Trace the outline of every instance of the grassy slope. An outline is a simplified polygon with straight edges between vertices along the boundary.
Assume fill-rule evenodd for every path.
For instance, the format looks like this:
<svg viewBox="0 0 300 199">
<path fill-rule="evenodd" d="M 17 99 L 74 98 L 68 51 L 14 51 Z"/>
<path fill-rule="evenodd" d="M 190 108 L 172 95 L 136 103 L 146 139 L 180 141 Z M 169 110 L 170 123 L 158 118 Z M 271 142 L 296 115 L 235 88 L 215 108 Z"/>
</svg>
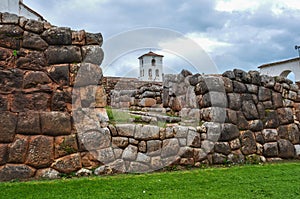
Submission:
<svg viewBox="0 0 300 199">
<path fill-rule="evenodd" d="M 0 183 L 0 189 L 1 191 L 0 198 L 223 198 L 294 198 L 300 198 L 300 163 L 284 163 L 280 164 L 274 164 L 247 166 L 227 168 L 220 168 L 198 169 L 187 171 L 183 171 L 164 173 L 159 173 L 135 175 L 124 175 L 75 179 L 48 181 L 40 181 L 17 183 Z"/>
</svg>

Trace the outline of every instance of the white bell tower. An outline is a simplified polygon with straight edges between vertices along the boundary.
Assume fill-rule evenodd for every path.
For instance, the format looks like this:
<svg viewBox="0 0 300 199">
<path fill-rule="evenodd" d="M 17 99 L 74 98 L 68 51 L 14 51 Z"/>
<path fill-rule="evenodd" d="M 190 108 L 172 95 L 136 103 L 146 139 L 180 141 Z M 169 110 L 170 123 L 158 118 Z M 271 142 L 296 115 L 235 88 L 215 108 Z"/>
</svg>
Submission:
<svg viewBox="0 0 300 199">
<path fill-rule="evenodd" d="M 143 55 L 138 58 L 140 63 L 140 68 L 139 66 L 140 71 L 140 75 L 139 78 L 140 81 L 151 81 L 162 82 L 163 80 L 163 57 L 165 56 L 157 54 L 151 51 L 149 51 L 149 52 Z"/>
</svg>

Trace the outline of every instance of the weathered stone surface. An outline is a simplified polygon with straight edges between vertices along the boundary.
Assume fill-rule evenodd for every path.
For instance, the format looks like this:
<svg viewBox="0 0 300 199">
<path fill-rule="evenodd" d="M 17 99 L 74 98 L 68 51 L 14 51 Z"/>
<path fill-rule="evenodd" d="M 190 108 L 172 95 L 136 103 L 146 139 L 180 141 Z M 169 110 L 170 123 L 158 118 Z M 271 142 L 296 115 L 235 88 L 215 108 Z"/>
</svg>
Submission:
<svg viewBox="0 0 300 199">
<path fill-rule="evenodd" d="M 54 169 L 50 168 L 45 168 L 47 169 L 41 169 L 37 171 L 35 176 L 36 178 L 49 179 L 59 179 L 60 177 L 60 173 Z"/>
<path fill-rule="evenodd" d="M 18 112 L 37 111 L 47 111 L 49 106 L 50 100 L 50 95 L 46 93 L 41 93 L 39 92 L 31 94 L 24 94 L 21 92 L 16 92 L 12 100 L 11 110 L 14 112 Z"/>
<path fill-rule="evenodd" d="M 204 160 L 205 158 L 206 160 L 207 155 L 203 149 L 202 148 L 198 149 L 200 148 L 195 148 L 194 151 L 194 158 L 195 162 L 199 162 Z"/>
<path fill-rule="evenodd" d="M 235 79 L 235 73 L 232 71 L 226 71 L 221 75 L 224 77 L 226 77 L 233 80 Z"/>
<path fill-rule="evenodd" d="M 112 141 L 113 147 L 116 147 L 123 148 L 127 147 L 129 143 L 128 138 L 124 137 L 112 137 Z"/>
<path fill-rule="evenodd" d="M 0 144 L 0 165 L 2 165 L 6 164 L 8 157 L 8 145 L 6 144 Z"/>
<path fill-rule="evenodd" d="M 278 134 L 277 130 L 275 129 L 264 129 L 262 132 L 263 138 L 264 136 L 264 141 L 267 142 L 273 142 L 277 140 Z"/>
<path fill-rule="evenodd" d="M 237 119 L 238 117 L 237 125 L 238 129 L 243 130 L 248 130 L 249 128 L 249 124 L 244 115 L 242 111 L 237 111 Z"/>
<path fill-rule="evenodd" d="M 97 45 L 101 46 L 103 42 L 103 38 L 101 33 L 86 33 L 86 44 L 89 45 Z"/>
<path fill-rule="evenodd" d="M 59 85 L 61 86 L 65 86 L 69 85 L 70 80 L 69 77 L 69 65 L 64 65 L 64 64 L 62 65 L 55 65 L 48 71 L 51 78 L 54 81 Z"/>
<path fill-rule="evenodd" d="M 256 108 L 255 103 L 254 105 L 253 101 L 243 101 L 242 108 L 244 114 L 246 118 L 246 119 L 251 120 L 258 119 L 259 117 L 259 115 Z"/>
<path fill-rule="evenodd" d="M 97 155 L 96 152 L 83 152 L 82 151 L 81 156 L 82 167 L 86 168 L 91 169 L 98 167 L 100 165 L 100 161 L 97 159 Z"/>
<path fill-rule="evenodd" d="M 23 29 L 18 26 L 14 25 L 0 25 L 1 30 L 0 35 L 0 46 L 3 47 L 17 50 L 20 49 L 22 36 L 23 36 Z"/>
<path fill-rule="evenodd" d="M 272 93 L 272 102 L 275 108 L 281 108 L 283 105 L 283 101 L 281 93 L 273 92 Z"/>
<path fill-rule="evenodd" d="M 135 133 L 135 131 L 136 125 L 132 124 L 116 124 L 116 126 L 115 126 L 119 136 L 129 137 L 133 137 Z"/>
<path fill-rule="evenodd" d="M 259 131 L 261 131 L 263 128 L 263 122 L 260 120 L 251 120 L 253 121 L 249 121 L 249 129 L 254 132 Z"/>
<path fill-rule="evenodd" d="M 271 94 L 271 90 L 267 88 L 263 87 L 259 87 L 259 90 L 258 95 L 259 101 L 266 101 L 271 100 L 272 95 Z"/>
<path fill-rule="evenodd" d="M 241 95 L 237 93 L 229 93 L 228 95 L 227 93 L 228 99 L 228 107 L 233 110 L 240 110 L 241 108 L 241 97 L 240 97 Z"/>
<path fill-rule="evenodd" d="M 93 172 L 90 170 L 83 168 L 81 168 L 81 169 L 77 171 L 75 175 L 79 177 L 85 176 L 89 176 L 92 175 Z"/>
<path fill-rule="evenodd" d="M 44 112 L 40 114 L 41 118 L 41 126 L 43 134 L 52 135 L 66 135 L 71 134 L 71 119 L 69 114 L 68 113 L 56 112 Z"/>
<path fill-rule="evenodd" d="M 224 154 L 226 155 L 230 154 L 231 150 L 229 144 L 226 142 L 216 142 L 214 146 L 214 152 Z"/>
<path fill-rule="evenodd" d="M 204 151 L 204 152 L 208 154 L 212 152 L 214 148 L 214 142 L 207 140 L 205 140 L 201 142 L 201 147 Z"/>
<path fill-rule="evenodd" d="M 81 150 L 89 150 L 89 151 L 93 150 L 97 150 L 109 147 L 111 144 L 111 136 L 109 132 L 103 129 L 100 129 L 96 130 L 90 130 L 86 132 L 79 133 L 78 136 L 78 142 Z"/>
<path fill-rule="evenodd" d="M 44 69 L 45 66 L 47 66 L 46 58 L 43 52 L 31 50 L 25 49 L 22 48 L 18 53 L 18 58 L 16 64 L 18 68 L 23 69 L 36 70 L 40 70 Z"/>
<path fill-rule="evenodd" d="M 136 146 L 130 145 L 128 147 L 127 146 L 123 152 L 122 158 L 123 160 L 134 161 L 136 159 L 138 151 L 138 148 Z"/>
<path fill-rule="evenodd" d="M 266 128 L 277 128 L 279 125 L 279 121 L 277 111 L 271 110 L 266 110 L 265 113 L 265 118 L 263 118 L 264 126 Z"/>
<path fill-rule="evenodd" d="M 222 79 L 224 83 L 225 92 L 228 93 L 234 92 L 233 91 L 233 86 L 232 82 L 229 78 L 223 77 Z"/>
<path fill-rule="evenodd" d="M 277 108 L 279 123 L 282 124 L 286 124 L 293 123 L 294 121 L 293 112 L 291 108 L 279 108 L 278 110 Z"/>
<path fill-rule="evenodd" d="M 21 114 L 20 112 L 18 118 L 17 133 L 22 134 L 30 135 L 35 134 L 39 134 L 41 133 L 40 124 L 40 117 L 39 113 L 35 112 L 22 112 Z"/>
<path fill-rule="evenodd" d="M 137 155 L 136 161 L 139 162 L 148 164 L 146 163 L 150 163 L 151 159 L 151 157 L 148 157 L 150 156 L 143 154 L 145 153 L 140 153 L 140 151 Z"/>
<path fill-rule="evenodd" d="M 277 142 L 269 142 L 271 143 L 267 143 L 263 145 L 264 149 L 263 154 L 265 157 L 274 157 L 278 156 L 278 147 Z"/>
<path fill-rule="evenodd" d="M 174 138 L 169 139 L 163 140 L 162 146 L 161 157 L 165 158 L 168 157 L 173 156 L 178 154 L 180 148 L 179 144 L 178 139 Z"/>
<path fill-rule="evenodd" d="M 70 92 L 68 91 L 61 91 L 59 90 L 53 94 L 51 100 L 51 110 L 54 111 L 64 111 L 68 110 L 68 104 L 71 104 L 72 102 L 72 96 Z"/>
<path fill-rule="evenodd" d="M 214 153 L 212 157 L 213 163 L 214 164 L 222 164 L 226 163 L 226 156 L 224 154 Z"/>
<path fill-rule="evenodd" d="M 39 71 L 30 71 L 26 73 L 25 72 L 23 83 L 23 88 L 27 89 L 28 88 L 35 88 L 39 85 L 48 84 L 52 82 L 50 78 L 48 77 L 46 73 Z"/>
<path fill-rule="evenodd" d="M 18 24 L 19 18 L 16 14 L 11 14 L 13 13 L 4 12 L 6 13 L 2 13 L 2 18 L 1 22 L 5 24 L 7 23 L 8 24 Z"/>
<path fill-rule="evenodd" d="M 144 98 L 140 101 L 139 105 L 145 107 L 150 107 L 156 105 L 156 100 L 152 98 Z"/>
<path fill-rule="evenodd" d="M 61 158 L 56 160 L 51 166 L 53 168 L 58 171 L 62 173 L 70 173 L 74 171 L 76 171 L 82 168 L 81 165 L 81 161 L 80 154 L 76 153 L 78 154 L 74 154 L 67 156 L 65 156 Z"/>
<path fill-rule="evenodd" d="M 289 159 L 294 158 L 295 154 L 295 151 L 294 146 L 290 141 L 282 139 L 281 139 L 277 141 L 278 145 L 278 155 L 280 158 L 284 158 L 286 159 L 291 158 Z"/>
<path fill-rule="evenodd" d="M 0 67 L 6 69 L 10 68 L 14 68 L 15 65 L 13 57 L 14 55 L 13 56 L 14 51 L 10 49 L 0 47 Z"/>
<path fill-rule="evenodd" d="M 187 138 L 187 142 L 186 145 L 189 146 L 194 147 L 198 147 L 198 149 L 201 145 L 201 138 L 200 133 L 197 133 L 196 130 L 193 130 L 189 129 Z"/>
<path fill-rule="evenodd" d="M 104 55 L 103 51 L 99 45 L 90 45 L 86 46 L 83 46 L 82 49 L 82 54 L 83 62 L 87 63 L 91 63 L 97 65 L 101 65 L 102 61 L 104 57 Z"/>
<path fill-rule="evenodd" d="M 98 86 L 95 94 L 95 107 L 104 108 L 106 105 L 107 107 L 107 96 L 105 90 L 103 86 Z"/>
<path fill-rule="evenodd" d="M 239 138 L 237 138 L 229 142 L 229 145 L 232 150 L 236 150 L 240 148 L 241 146 L 241 144 Z"/>
<path fill-rule="evenodd" d="M 238 122 L 237 114 L 236 111 L 230 109 L 226 109 L 227 116 L 225 122 L 227 123 L 231 123 L 236 125 Z"/>
<path fill-rule="evenodd" d="M 225 94 L 226 93 L 220 92 L 211 91 L 205 94 L 204 95 L 202 99 L 199 103 L 200 107 L 212 107 L 210 106 L 219 107 L 223 107 L 223 108 L 227 107 L 227 98 Z"/>
<path fill-rule="evenodd" d="M 226 123 L 222 125 L 221 134 L 219 140 L 220 141 L 230 141 L 238 137 L 239 135 L 239 130 L 236 125 L 231 124 L 227 123 Z"/>
<path fill-rule="evenodd" d="M 72 36 L 70 28 L 58 27 L 53 27 L 43 32 L 43 34 L 41 35 L 44 40 L 47 41 L 48 44 L 53 45 L 68 45 L 72 44 Z"/>
<path fill-rule="evenodd" d="M 300 142 L 300 134 L 298 126 L 295 124 L 291 124 L 289 125 L 281 125 L 278 129 L 278 135 L 281 139 L 285 139 L 288 140 L 294 144 L 299 144 Z"/>
<path fill-rule="evenodd" d="M 151 141 L 147 141 L 147 155 L 152 156 L 160 155 L 162 147 L 162 141 L 158 140 L 149 140 Z"/>
<path fill-rule="evenodd" d="M 130 162 L 127 172 L 134 173 L 141 173 L 148 172 L 150 169 L 148 165 L 138 162 Z"/>
<path fill-rule="evenodd" d="M 25 165 L 19 165 L 11 164 L 7 164 L 7 165 L 0 167 L 0 177 L 1 181 L 9 181 L 19 179 L 28 179 L 34 176 L 35 172 L 35 169 L 29 166 Z"/>
<path fill-rule="evenodd" d="M 0 111 L 8 111 L 8 105 L 7 96 L 0 95 Z"/>
<path fill-rule="evenodd" d="M 236 93 L 244 93 L 248 90 L 247 89 L 245 85 L 245 84 L 242 83 L 237 81 L 232 81 L 233 83 L 233 92 Z"/>
<path fill-rule="evenodd" d="M 79 47 L 75 46 L 59 46 L 61 47 L 49 46 L 45 52 L 48 64 L 55 64 L 72 63 L 76 63 L 81 62 L 82 59 L 81 54 L 81 50 Z"/>
<path fill-rule="evenodd" d="M 55 159 L 63 156 L 77 152 L 78 150 L 77 140 L 76 135 L 71 135 L 67 136 L 63 136 L 55 137 L 55 146 L 54 144 L 55 150 Z"/>
<path fill-rule="evenodd" d="M 25 48 L 27 48 L 37 50 L 41 50 L 41 51 L 45 50 L 48 46 L 48 45 L 39 35 L 25 31 L 24 34 L 23 38 L 23 42 L 22 46 Z"/>
<path fill-rule="evenodd" d="M 300 155 L 300 145 L 294 145 L 295 150 L 295 154 L 299 159 Z"/>
<path fill-rule="evenodd" d="M 241 150 L 244 155 L 254 154 L 256 151 L 256 143 L 255 138 L 253 132 L 252 132 L 248 130 L 248 131 L 241 132 L 241 143 L 242 147 Z"/>
<path fill-rule="evenodd" d="M 79 30 L 81 31 L 72 31 L 72 45 L 85 45 L 85 40 L 86 34 L 84 30 Z"/>
<path fill-rule="evenodd" d="M 8 143 L 12 142 L 15 136 L 15 132 L 17 124 L 17 115 L 9 112 L 0 112 L 0 119 L 1 117 L 0 124 L 0 143 Z"/>
<path fill-rule="evenodd" d="M 103 164 L 107 164 L 114 161 L 115 159 L 114 152 L 112 148 L 110 146 L 109 148 L 105 148 L 103 149 L 97 150 L 97 160 L 98 160 Z"/>
<path fill-rule="evenodd" d="M 22 88 L 23 80 L 23 71 L 22 71 L 18 69 L 15 69 L 11 70 L 0 70 L 0 92 L 7 93 L 9 93 L 15 90 L 16 89 Z"/>
<path fill-rule="evenodd" d="M 255 137 L 257 142 L 261 144 L 264 144 L 265 142 L 263 134 L 260 132 L 255 132 Z"/>
<path fill-rule="evenodd" d="M 76 71 L 76 76 L 75 87 L 79 87 L 91 85 L 98 85 L 101 81 L 103 76 L 102 69 L 97 65 L 92 64 L 88 63 L 82 63 L 80 64 L 80 68 L 77 73 Z"/>
<path fill-rule="evenodd" d="M 17 135 L 14 142 L 9 145 L 9 149 L 8 162 L 13 163 L 24 163 L 26 158 L 28 146 L 29 140 L 28 142 L 28 137 L 23 136 L 19 135 Z"/>
<path fill-rule="evenodd" d="M 26 30 L 37 33 L 41 33 L 43 32 L 44 24 L 42 22 L 30 19 L 31 20 L 28 20 L 25 26 L 25 30 Z"/>
<path fill-rule="evenodd" d="M 140 140 L 146 140 L 159 139 L 159 134 L 160 136 L 159 132 L 160 128 L 157 126 L 148 125 L 144 125 L 140 128 L 142 129 L 137 129 L 135 133 L 134 138 Z"/>
<path fill-rule="evenodd" d="M 44 168 L 50 166 L 54 159 L 54 141 L 52 137 L 42 136 L 34 136 L 32 137 L 31 137 L 28 149 L 28 153 L 26 163 L 27 164 L 36 168 Z"/>
</svg>

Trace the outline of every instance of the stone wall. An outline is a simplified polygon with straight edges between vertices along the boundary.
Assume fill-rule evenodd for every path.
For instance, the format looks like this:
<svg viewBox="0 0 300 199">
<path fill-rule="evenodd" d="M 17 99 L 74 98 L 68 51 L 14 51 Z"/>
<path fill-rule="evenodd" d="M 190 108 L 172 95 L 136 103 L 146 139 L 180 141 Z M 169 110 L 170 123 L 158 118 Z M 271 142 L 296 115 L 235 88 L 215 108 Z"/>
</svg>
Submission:
<svg viewBox="0 0 300 199">
<path fill-rule="evenodd" d="M 300 115 L 300 97 L 299 87 L 285 78 L 264 76 L 255 71 L 245 72 L 240 70 L 228 71 L 221 75 L 194 75 L 184 70 L 179 75 L 166 75 L 163 84 L 144 82 L 121 81 L 120 79 L 109 81 L 103 80 L 100 66 L 104 54 L 101 49 L 102 35 L 56 27 L 48 23 L 29 20 L 6 13 L 0 13 L 0 37 L 0 181 L 6 181 L 15 179 L 42 178 L 57 178 L 62 174 L 90 175 L 95 168 L 94 173 L 98 175 L 104 174 L 134 172 L 145 172 L 158 170 L 171 165 L 184 165 L 199 166 L 203 164 L 213 164 L 259 162 L 287 159 L 299 159 L 300 153 L 299 127 Z M 107 100 L 112 107 L 107 109 Z"/>
<path fill-rule="evenodd" d="M 74 171 L 82 167 L 81 155 L 77 142 L 76 133 L 72 119 L 72 90 L 77 72 L 82 65 L 87 65 L 98 68 L 104 56 L 101 49 L 102 39 L 101 34 L 93 34 L 82 31 L 74 31 L 69 28 L 56 27 L 46 22 L 31 20 L 8 13 L 0 13 L 0 181 L 15 179 L 21 179 L 47 175 L 49 171 L 53 173 Z M 69 162 L 62 166 L 61 162 Z"/>
</svg>

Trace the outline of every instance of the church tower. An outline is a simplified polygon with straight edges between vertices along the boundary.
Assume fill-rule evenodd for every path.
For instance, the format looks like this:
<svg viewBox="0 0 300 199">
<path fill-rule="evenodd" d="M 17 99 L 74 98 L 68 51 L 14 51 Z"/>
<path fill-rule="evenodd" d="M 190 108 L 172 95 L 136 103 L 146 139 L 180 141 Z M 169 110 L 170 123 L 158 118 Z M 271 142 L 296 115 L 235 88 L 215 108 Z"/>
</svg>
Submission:
<svg viewBox="0 0 300 199">
<path fill-rule="evenodd" d="M 157 54 L 151 51 L 149 51 L 149 52 L 143 55 L 138 58 L 139 60 L 140 68 L 139 66 L 140 72 L 139 80 L 142 81 L 151 81 L 162 82 L 163 80 L 163 57 L 165 56 Z"/>
</svg>

